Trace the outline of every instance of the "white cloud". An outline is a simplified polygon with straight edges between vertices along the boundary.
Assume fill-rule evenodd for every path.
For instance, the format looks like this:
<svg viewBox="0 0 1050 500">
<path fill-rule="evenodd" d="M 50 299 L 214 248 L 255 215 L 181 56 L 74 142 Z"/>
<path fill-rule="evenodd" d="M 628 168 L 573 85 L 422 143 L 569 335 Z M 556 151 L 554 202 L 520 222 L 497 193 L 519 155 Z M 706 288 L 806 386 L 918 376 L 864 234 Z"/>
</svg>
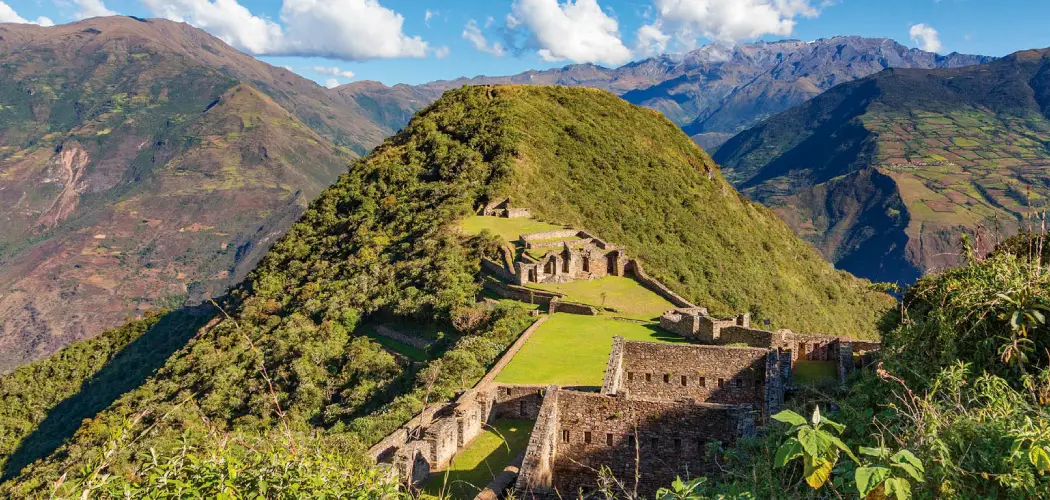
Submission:
<svg viewBox="0 0 1050 500">
<path fill-rule="evenodd" d="M 284 0 L 280 14 L 280 23 L 256 15 L 235 0 L 141 0 L 154 15 L 174 20 L 184 21 L 204 29 L 237 48 L 256 55 L 316 56 L 355 61 L 384 58 L 425 57 L 429 49 L 429 45 L 418 36 L 410 37 L 402 31 L 404 16 L 382 6 L 377 0 Z"/>
<path fill-rule="evenodd" d="M 331 89 L 339 86 L 340 82 L 335 78 L 330 78 L 324 81 L 326 82 L 324 83 L 325 87 Z"/>
<path fill-rule="evenodd" d="M 704 38 L 712 41 L 728 43 L 758 38 L 767 35 L 789 36 L 793 31 L 798 17 L 816 17 L 828 2 L 824 2 L 816 6 L 809 0 L 653 0 L 657 16 L 666 28 L 673 32 L 678 41 L 688 47 L 696 46 L 697 39 Z"/>
<path fill-rule="evenodd" d="M 323 74 L 337 77 L 348 78 L 354 78 L 354 72 L 347 70 L 342 70 L 337 67 L 332 67 L 316 66 L 312 69 L 317 72 Z"/>
<path fill-rule="evenodd" d="M 589 62 L 618 65 L 630 60 L 631 52 L 620 39 L 617 20 L 604 12 L 595 0 L 566 0 L 565 4 L 557 0 L 516 0 L 512 6 L 512 14 L 507 17 L 507 28 L 526 27 L 531 33 L 538 53 L 544 60 L 554 61 L 567 59 L 576 62 Z"/>
<path fill-rule="evenodd" d="M 4 2 L 0 1 L 0 23 L 38 24 L 45 27 L 54 25 L 53 21 L 47 17 L 41 16 L 34 21 L 30 21 L 18 15 L 14 9 Z"/>
<path fill-rule="evenodd" d="M 662 23 L 657 20 L 655 23 L 643 26 L 638 29 L 636 35 L 636 52 L 641 55 L 648 56 L 658 55 L 666 52 L 671 36 L 663 32 Z"/>
<path fill-rule="evenodd" d="M 920 49 L 931 52 L 939 52 L 942 47 L 937 30 L 926 24 L 921 23 L 911 26 L 909 33 L 913 43 L 917 44 Z"/>
<path fill-rule="evenodd" d="M 434 11 L 427 9 L 425 12 L 425 23 L 429 28 L 431 19 L 437 16 L 439 13 L 438 11 Z"/>
<path fill-rule="evenodd" d="M 447 57 L 450 53 L 450 48 L 447 46 L 441 46 L 434 50 L 434 54 L 436 58 L 441 59 Z"/>
<path fill-rule="evenodd" d="M 79 20 L 94 17 L 113 16 L 118 14 L 118 13 L 107 8 L 104 4 L 103 0 L 72 0 L 72 3 L 76 5 L 79 9 L 74 13 L 74 17 Z"/>
<path fill-rule="evenodd" d="M 141 0 L 154 15 L 176 21 L 186 22 L 205 30 L 240 50 L 259 55 L 279 52 L 283 37 L 282 28 L 274 22 L 254 15 L 235 0 Z"/>
<path fill-rule="evenodd" d="M 498 42 L 494 42 L 490 45 L 478 25 L 474 19 L 470 19 L 466 25 L 462 33 L 462 38 L 472 43 L 477 50 L 482 52 L 497 56 L 502 56 L 506 53 L 504 47 Z M 487 24 L 491 24 L 490 20 Z"/>
</svg>

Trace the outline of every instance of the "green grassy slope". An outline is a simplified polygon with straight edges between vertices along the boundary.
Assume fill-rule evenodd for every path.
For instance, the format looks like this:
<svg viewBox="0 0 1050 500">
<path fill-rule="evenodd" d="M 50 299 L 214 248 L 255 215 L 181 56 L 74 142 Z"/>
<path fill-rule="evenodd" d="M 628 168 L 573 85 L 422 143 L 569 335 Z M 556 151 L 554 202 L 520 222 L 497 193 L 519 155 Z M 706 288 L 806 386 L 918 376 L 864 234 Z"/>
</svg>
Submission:
<svg viewBox="0 0 1050 500">
<path fill-rule="evenodd" d="M 800 234 L 841 267 L 871 279 L 911 282 L 923 272 L 959 263 L 958 234 L 980 224 L 988 231 L 1016 232 L 1033 208 L 1044 207 L 1050 191 L 1046 169 L 1050 164 L 1050 120 L 1047 113 L 1050 96 L 1049 51 L 1024 51 L 985 65 L 941 70 L 893 70 L 843 85 L 736 136 L 717 150 L 716 159 L 727 167 L 727 176 L 748 195 L 774 209 Z"/>
<path fill-rule="evenodd" d="M 65 472 L 72 481 L 98 465 L 99 449 L 115 450 L 102 466 L 119 475 L 137 475 L 150 447 L 166 452 L 183 445 L 206 448 L 215 435 L 317 442 L 334 452 L 353 455 L 408 419 L 427 400 L 446 398 L 475 382 L 532 320 L 523 305 L 476 306 L 480 254 L 493 251 L 492 238 L 463 236 L 458 224 L 480 202 L 503 194 L 523 192 L 522 180 L 546 172 L 568 184 L 535 196 L 535 207 L 596 230 L 644 258 L 652 271 L 699 300 L 743 294 L 779 320 L 842 333 L 871 327 L 875 309 L 889 299 L 869 292 L 864 283 L 835 272 L 766 211 L 741 199 L 715 172 L 709 180 L 704 168 L 710 160 L 668 121 L 602 92 L 557 88 L 480 87 L 451 92 L 326 189 L 223 305 L 230 318 L 192 338 L 145 382 L 86 420 L 65 444 L 0 487 L 0 497 L 42 494 Z M 459 333 L 419 366 L 398 361 L 358 328 L 362 319 L 386 316 L 455 327 Z M 569 160 L 583 173 L 598 164 L 625 182 L 621 192 L 566 178 Z M 720 238 L 719 254 L 684 251 L 688 242 L 709 243 Z M 712 272 L 703 284 L 675 279 L 680 269 Z M 560 151 L 562 160 L 530 164 L 539 150 Z M 619 205 L 623 227 L 612 228 L 613 207 Z M 734 276 L 718 274 L 719 267 L 748 273 Z M 658 239 L 671 250 L 664 255 L 655 251 Z M 574 201 L 557 201 L 567 194 L 578 194 Z M 629 203 L 625 192 L 638 197 Z"/>
<path fill-rule="evenodd" d="M 500 88 L 477 114 L 480 130 L 498 125 L 521 132 L 513 182 L 499 191 L 530 207 L 537 216 L 593 231 L 606 240 L 624 245 L 629 255 L 640 257 L 649 273 L 717 315 L 751 310 L 760 319 L 771 319 L 777 327 L 842 334 L 872 331 L 877 313 L 888 301 L 868 291 L 865 283 L 831 268 L 820 256 L 795 236 L 772 212 L 740 196 L 722 177 L 713 161 L 672 123 L 657 113 L 626 105 L 608 93 L 577 89 L 571 99 L 560 89 Z"/>
</svg>

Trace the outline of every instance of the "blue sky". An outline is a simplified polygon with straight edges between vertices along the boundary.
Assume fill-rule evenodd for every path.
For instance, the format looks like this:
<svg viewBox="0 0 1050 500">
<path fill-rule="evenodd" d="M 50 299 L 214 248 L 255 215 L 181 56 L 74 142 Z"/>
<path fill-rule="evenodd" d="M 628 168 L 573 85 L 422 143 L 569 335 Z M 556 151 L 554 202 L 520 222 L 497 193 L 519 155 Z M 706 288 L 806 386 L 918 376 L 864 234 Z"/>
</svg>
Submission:
<svg viewBox="0 0 1050 500">
<path fill-rule="evenodd" d="M 1001 56 L 1021 49 L 1050 47 L 1050 31 L 1045 28 L 1050 15 L 1050 0 L 499 0 L 493 1 L 335 0 L 0 0 L 0 22 L 66 23 L 81 18 L 115 13 L 182 20 L 203 28 L 244 51 L 329 86 L 363 80 L 414 84 L 463 76 L 510 74 L 586 61 L 613 67 L 657 52 L 679 52 L 713 42 L 725 44 L 791 38 L 807 40 L 838 35 L 856 35 L 892 38 L 906 45 L 947 53 L 952 51 Z"/>
</svg>

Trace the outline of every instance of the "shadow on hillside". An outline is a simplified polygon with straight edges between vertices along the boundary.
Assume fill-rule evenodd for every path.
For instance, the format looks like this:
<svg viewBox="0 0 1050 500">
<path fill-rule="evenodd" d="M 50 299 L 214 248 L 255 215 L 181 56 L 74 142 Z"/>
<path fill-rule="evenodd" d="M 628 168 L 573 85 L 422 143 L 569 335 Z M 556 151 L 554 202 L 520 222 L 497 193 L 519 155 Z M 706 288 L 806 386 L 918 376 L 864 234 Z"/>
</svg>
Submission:
<svg viewBox="0 0 1050 500">
<path fill-rule="evenodd" d="M 0 482 L 16 477 L 25 466 L 52 453 L 81 426 L 82 420 L 92 418 L 126 393 L 138 387 L 166 363 L 170 356 L 185 345 L 194 334 L 215 315 L 214 309 L 207 305 L 186 307 L 167 313 L 152 327 L 141 336 L 130 343 L 93 376 L 83 382 L 79 391 L 54 407 L 36 429 L 24 439 L 11 455 L 0 478 Z"/>
</svg>

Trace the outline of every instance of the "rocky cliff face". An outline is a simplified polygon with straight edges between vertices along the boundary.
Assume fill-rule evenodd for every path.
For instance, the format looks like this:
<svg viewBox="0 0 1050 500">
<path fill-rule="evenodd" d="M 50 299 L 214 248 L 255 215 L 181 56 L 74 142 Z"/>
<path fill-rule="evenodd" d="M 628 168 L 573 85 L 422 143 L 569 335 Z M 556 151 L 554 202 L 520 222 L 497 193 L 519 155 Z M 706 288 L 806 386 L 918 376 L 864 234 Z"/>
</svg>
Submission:
<svg viewBox="0 0 1050 500">
<path fill-rule="evenodd" d="M 1050 102 L 1050 55 L 1047 50 L 1022 52 L 981 66 L 932 70 L 891 70 L 834 88 L 807 103 L 776 116 L 730 139 L 714 156 L 725 167 L 726 175 L 749 196 L 771 207 L 798 232 L 841 268 L 871 279 L 909 283 L 921 274 L 956 264 L 962 259 L 962 236 L 967 234 L 980 250 L 989 250 L 998 239 L 1028 224 L 1029 216 L 1044 206 L 1050 187 L 1046 170 L 1050 163 L 1050 122 L 1046 111 Z"/>
<path fill-rule="evenodd" d="M 200 30 L 167 21 L 124 18 L 99 18 L 56 27 L 2 25 L 0 31 L 0 250 L 0 372 L 45 355 L 77 339 L 87 338 L 144 312 L 204 299 L 239 281 L 275 239 L 299 216 L 308 201 L 344 172 L 353 155 L 350 150 L 376 141 L 385 133 L 342 106 L 346 121 L 319 119 L 321 98 L 338 102 L 321 87 L 238 52 Z M 294 107 L 300 116 L 288 112 L 278 101 Z M 304 124 L 311 120 L 321 133 Z"/>
</svg>

